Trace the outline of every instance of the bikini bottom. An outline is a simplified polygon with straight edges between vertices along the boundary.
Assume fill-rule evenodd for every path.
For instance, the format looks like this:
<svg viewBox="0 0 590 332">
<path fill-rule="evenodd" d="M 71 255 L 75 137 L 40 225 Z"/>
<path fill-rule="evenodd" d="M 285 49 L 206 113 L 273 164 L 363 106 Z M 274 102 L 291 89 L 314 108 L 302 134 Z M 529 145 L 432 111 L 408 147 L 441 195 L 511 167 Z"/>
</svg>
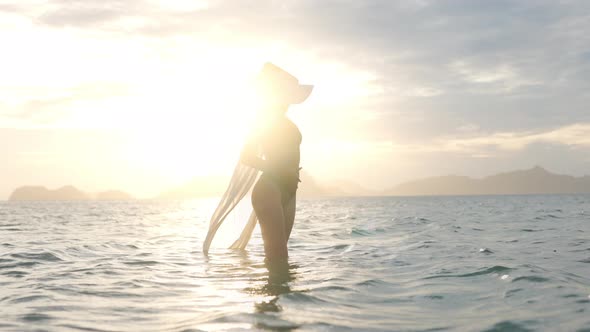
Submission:
<svg viewBox="0 0 590 332">
<path fill-rule="evenodd" d="M 279 189 L 281 193 L 282 202 L 284 203 L 288 202 L 291 198 L 295 196 L 298 186 L 299 181 L 299 176 L 291 176 L 287 177 L 285 176 L 281 176 L 269 172 L 265 172 L 260 176 L 274 183 Z"/>
</svg>

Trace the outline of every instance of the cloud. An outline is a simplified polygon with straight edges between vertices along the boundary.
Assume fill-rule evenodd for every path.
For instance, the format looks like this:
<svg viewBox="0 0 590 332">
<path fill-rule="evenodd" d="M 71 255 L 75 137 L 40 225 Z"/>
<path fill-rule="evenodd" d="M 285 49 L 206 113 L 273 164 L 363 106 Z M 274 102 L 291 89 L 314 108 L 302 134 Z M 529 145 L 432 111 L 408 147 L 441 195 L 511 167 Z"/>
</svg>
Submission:
<svg viewBox="0 0 590 332">
<path fill-rule="evenodd" d="M 27 127 L 30 125 L 50 125 L 66 117 L 76 111 L 83 111 L 84 103 L 98 103 L 115 97 L 124 96 L 129 93 L 129 87 L 119 83 L 103 82 L 95 82 L 82 84 L 68 88 L 37 88 L 33 87 L 28 89 L 18 88 L 13 89 L 12 96 L 14 100 L 10 104 L 4 103 L 0 103 L 0 123 L 7 122 L 19 125 L 18 127 Z"/>
<path fill-rule="evenodd" d="M 68 114 L 68 111 L 63 107 L 74 100 L 70 97 L 63 97 L 65 98 L 41 99 L 37 99 L 29 100 L 23 104 L 8 111 L 0 111 L 0 117 L 17 120 L 20 120 L 27 123 L 34 123 L 47 124 L 59 119 Z"/>
<path fill-rule="evenodd" d="M 380 92 L 363 99 L 362 110 L 379 116 L 365 123 L 366 128 L 380 128 L 365 131 L 369 138 L 393 137 L 410 141 L 419 136 L 435 137 L 454 134 L 461 124 L 473 123 L 486 132 L 540 130 L 590 121 L 586 107 L 590 96 L 590 2 L 541 0 L 535 1 L 440 0 L 402 1 L 373 0 L 369 1 L 313 1 L 309 0 L 273 1 L 232 1 L 228 0 L 200 1 L 193 5 L 187 1 L 123 0 L 88 0 L 83 2 L 67 0 L 51 0 L 49 5 L 28 14 L 34 23 L 53 28 L 74 28 L 97 35 L 151 38 L 165 46 L 167 40 L 182 36 L 188 42 L 196 42 L 202 38 L 228 44 L 254 48 L 275 43 L 285 43 L 294 49 L 328 62 L 333 61 L 369 74 L 373 79 L 365 83 L 377 87 Z"/>
<path fill-rule="evenodd" d="M 449 153 L 466 154 L 475 157 L 492 157 L 500 153 L 521 151 L 534 144 L 541 143 L 546 143 L 554 145 L 559 145 L 569 148 L 590 148 L 590 123 L 582 123 L 543 131 L 509 132 L 499 132 L 490 134 L 478 133 L 473 133 L 474 128 L 469 127 L 463 137 L 441 137 L 426 143 L 416 144 L 400 144 L 392 143 L 390 146 L 392 151 L 399 153 L 404 153 L 417 154 L 441 152 Z M 375 146 L 384 146 L 380 143 Z"/>
<path fill-rule="evenodd" d="M 54 1 L 50 2 L 50 8 L 36 18 L 40 22 L 52 26 L 64 27 L 71 26 L 84 27 L 95 26 L 99 26 L 107 22 L 112 22 L 118 19 L 132 15 L 134 11 L 134 1 L 103 1 L 99 2 L 91 1 L 65 1 Z"/>
</svg>

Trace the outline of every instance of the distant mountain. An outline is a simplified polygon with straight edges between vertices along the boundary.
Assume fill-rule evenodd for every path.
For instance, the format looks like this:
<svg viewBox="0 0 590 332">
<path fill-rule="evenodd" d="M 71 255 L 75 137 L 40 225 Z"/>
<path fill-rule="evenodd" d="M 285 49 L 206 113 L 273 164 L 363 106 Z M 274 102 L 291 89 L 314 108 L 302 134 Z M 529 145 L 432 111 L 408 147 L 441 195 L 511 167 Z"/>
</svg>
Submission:
<svg viewBox="0 0 590 332">
<path fill-rule="evenodd" d="M 422 195 L 484 195 L 507 194 L 535 194 L 568 193 L 590 193 L 590 176 L 576 177 L 552 173 L 541 167 L 537 166 L 530 169 L 497 174 L 480 179 L 475 179 L 463 176 L 448 176 L 434 177 L 402 183 L 384 192 L 385 195 L 405 196 Z"/>
<path fill-rule="evenodd" d="M 133 199 L 133 197 L 128 194 L 121 191 L 109 191 L 100 193 L 93 195 L 84 192 L 73 186 L 66 186 L 53 190 L 48 189 L 42 186 L 22 186 L 13 191 L 9 198 L 10 201 L 28 201 L 63 200 L 89 200 L 93 199 L 110 200 L 124 200 Z"/>
<path fill-rule="evenodd" d="M 311 176 L 306 172 L 302 171 L 300 175 L 301 181 L 298 186 L 297 197 L 302 198 L 324 197 L 327 196 L 340 196 L 343 194 L 340 190 L 332 188 L 326 187 L 320 184 Z"/>
<path fill-rule="evenodd" d="M 87 200 L 91 198 L 88 195 L 72 186 L 65 186 L 55 190 L 50 190 L 42 186 L 23 186 L 15 189 L 8 199 L 14 201 L 47 200 Z"/>
<path fill-rule="evenodd" d="M 373 196 L 377 195 L 392 196 L 449 195 L 483 195 L 506 194 L 540 194 L 563 193 L 590 193 L 590 176 L 576 177 L 552 173 L 541 167 L 537 166 L 531 169 L 502 173 L 479 179 L 454 175 L 434 177 L 405 182 L 383 192 L 371 191 L 351 181 L 331 181 L 326 184 L 317 180 L 306 172 L 302 172 L 298 193 L 298 198 L 328 197 L 333 196 Z M 24 186 L 15 189 L 8 199 L 13 201 L 49 200 L 130 200 L 135 198 L 123 191 L 113 190 L 92 194 L 84 192 L 72 186 L 65 186 L 54 190 L 50 190 L 42 186 Z M 198 177 L 183 185 L 160 194 L 157 198 L 162 199 L 185 199 L 205 197 L 219 197 L 225 192 L 230 177 Z"/>
</svg>

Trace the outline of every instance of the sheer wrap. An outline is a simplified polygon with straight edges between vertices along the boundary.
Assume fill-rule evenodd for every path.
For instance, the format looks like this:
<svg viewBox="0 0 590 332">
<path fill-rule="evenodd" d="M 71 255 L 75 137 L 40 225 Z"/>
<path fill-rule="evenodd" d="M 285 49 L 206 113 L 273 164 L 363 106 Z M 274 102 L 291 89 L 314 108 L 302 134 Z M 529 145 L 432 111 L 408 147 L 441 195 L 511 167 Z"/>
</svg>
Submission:
<svg viewBox="0 0 590 332">
<path fill-rule="evenodd" d="M 207 253 L 210 247 L 212 241 L 218 229 L 226 218 L 238 204 L 247 194 L 254 185 L 258 177 L 259 173 L 257 169 L 244 165 L 238 162 L 235 168 L 229 184 L 210 220 L 209 229 L 203 244 L 203 252 Z M 233 249 L 244 249 L 249 241 L 257 222 L 256 213 L 252 211 L 248 220 L 238 239 L 229 247 Z"/>
</svg>

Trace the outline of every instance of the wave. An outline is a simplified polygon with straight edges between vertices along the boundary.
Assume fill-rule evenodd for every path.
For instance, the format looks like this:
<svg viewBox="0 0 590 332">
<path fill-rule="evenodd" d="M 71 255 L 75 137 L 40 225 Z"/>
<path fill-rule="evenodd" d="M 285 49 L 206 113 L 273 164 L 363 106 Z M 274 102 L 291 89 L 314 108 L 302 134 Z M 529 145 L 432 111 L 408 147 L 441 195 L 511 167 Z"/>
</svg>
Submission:
<svg viewBox="0 0 590 332">
<path fill-rule="evenodd" d="M 62 259 L 56 255 L 52 253 L 49 252 L 35 253 L 24 252 L 22 253 L 11 254 L 10 256 L 14 258 L 31 260 L 44 261 L 53 262 L 62 261 Z"/>
<path fill-rule="evenodd" d="M 506 274 L 514 269 L 503 266 L 492 266 L 494 267 L 484 268 L 478 271 L 462 274 L 442 274 L 431 276 L 426 277 L 422 279 L 448 278 L 460 278 L 471 277 L 490 274 Z"/>
<path fill-rule="evenodd" d="M 516 282 L 525 281 L 537 283 L 544 282 L 548 282 L 551 280 L 550 279 L 545 277 L 539 276 L 522 276 L 513 279 L 512 282 Z"/>
<path fill-rule="evenodd" d="M 308 293 L 300 292 L 290 292 L 292 293 L 281 294 L 279 297 L 282 301 L 285 300 L 293 302 L 304 303 L 328 303 L 328 302 Z"/>
<path fill-rule="evenodd" d="M 538 323 L 532 320 L 524 322 L 520 322 L 507 320 L 495 324 L 489 328 L 484 330 L 484 332 L 502 332 L 506 331 L 517 332 L 531 332 L 536 329 L 531 329 L 526 326 L 529 325 L 535 325 Z"/>
</svg>

